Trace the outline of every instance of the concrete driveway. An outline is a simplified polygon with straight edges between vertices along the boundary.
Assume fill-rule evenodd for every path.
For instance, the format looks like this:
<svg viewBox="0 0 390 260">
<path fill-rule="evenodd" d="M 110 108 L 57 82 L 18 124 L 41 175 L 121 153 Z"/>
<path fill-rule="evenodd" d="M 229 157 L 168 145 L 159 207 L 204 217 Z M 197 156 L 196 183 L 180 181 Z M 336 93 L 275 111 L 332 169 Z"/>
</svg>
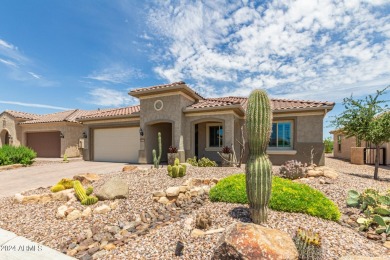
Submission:
<svg viewBox="0 0 390 260">
<path fill-rule="evenodd" d="M 66 163 L 50 163 L 41 165 L 19 168 L 10 170 L 0 171 L 0 197 L 4 197 L 11 196 L 17 193 L 41 187 L 46 187 L 54 185 L 62 178 L 70 178 L 77 174 L 86 173 L 94 173 L 101 174 L 121 171 L 125 163 L 96 162 L 77 160 Z"/>
</svg>

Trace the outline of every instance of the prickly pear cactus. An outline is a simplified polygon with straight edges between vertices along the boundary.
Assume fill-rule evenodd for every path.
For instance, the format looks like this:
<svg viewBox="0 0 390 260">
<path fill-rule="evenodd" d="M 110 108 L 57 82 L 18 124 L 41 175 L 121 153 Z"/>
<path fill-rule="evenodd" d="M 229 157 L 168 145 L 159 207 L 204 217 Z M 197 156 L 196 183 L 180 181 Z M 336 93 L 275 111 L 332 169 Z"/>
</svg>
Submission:
<svg viewBox="0 0 390 260">
<path fill-rule="evenodd" d="M 272 128 L 272 114 L 270 101 L 265 91 L 261 90 L 254 90 L 249 96 L 245 122 L 246 124 L 247 137 L 249 149 L 249 158 L 246 165 L 246 191 L 250 207 L 250 211 L 252 220 L 256 225 L 267 221 L 268 204 L 271 196 L 272 174 L 272 165 L 266 152 L 270 137 Z"/>
</svg>

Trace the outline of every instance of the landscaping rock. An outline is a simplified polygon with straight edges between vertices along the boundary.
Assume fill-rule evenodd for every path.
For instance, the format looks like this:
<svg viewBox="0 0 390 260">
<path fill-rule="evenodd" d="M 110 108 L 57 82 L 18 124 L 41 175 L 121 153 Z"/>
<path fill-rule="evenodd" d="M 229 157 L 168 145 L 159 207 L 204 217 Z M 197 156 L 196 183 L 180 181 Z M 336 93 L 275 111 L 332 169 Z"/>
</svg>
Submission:
<svg viewBox="0 0 390 260">
<path fill-rule="evenodd" d="M 164 191 L 160 190 L 161 191 L 157 191 L 153 192 L 153 197 L 165 197 L 166 195 L 166 193 Z"/>
<path fill-rule="evenodd" d="M 205 235 L 205 232 L 199 229 L 193 229 L 191 232 L 191 237 L 200 237 Z"/>
<path fill-rule="evenodd" d="M 79 180 L 83 185 L 87 185 L 93 182 L 101 179 L 102 178 L 98 175 L 93 173 L 87 173 L 85 174 L 81 174 L 73 176 L 74 181 L 75 180 Z"/>
<path fill-rule="evenodd" d="M 87 208 L 83 210 L 82 215 L 82 217 L 86 218 L 91 216 L 92 214 L 92 209 L 89 207 L 87 207 Z"/>
<path fill-rule="evenodd" d="M 323 171 L 317 170 L 308 170 L 307 173 L 307 177 L 319 177 L 324 175 Z"/>
<path fill-rule="evenodd" d="M 123 167 L 122 171 L 125 172 L 129 172 L 137 169 L 137 166 L 131 165 L 127 165 Z"/>
<path fill-rule="evenodd" d="M 209 235 L 219 233 L 221 233 L 225 231 L 225 228 L 218 228 L 220 229 L 215 229 L 209 230 L 205 232 L 205 235 Z"/>
<path fill-rule="evenodd" d="M 115 210 L 119 205 L 119 201 L 115 201 L 111 203 L 109 204 L 111 205 L 109 205 L 112 210 Z"/>
<path fill-rule="evenodd" d="M 94 213 L 97 214 L 104 214 L 112 210 L 111 209 L 108 205 L 103 204 L 105 205 L 103 205 L 98 207 L 94 209 Z"/>
<path fill-rule="evenodd" d="M 162 197 L 160 198 L 159 198 L 158 202 L 164 204 L 169 204 L 170 202 L 167 197 Z"/>
<path fill-rule="evenodd" d="M 167 188 L 165 192 L 167 197 L 173 197 L 178 196 L 180 191 L 180 187 L 171 187 Z"/>
<path fill-rule="evenodd" d="M 382 257 L 369 257 L 365 256 L 351 255 L 347 255 L 349 256 L 344 256 L 338 259 L 341 260 L 384 260 L 384 258 Z"/>
<path fill-rule="evenodd" d="M 324 177 L 332 179 L 337 179 L 339 174 L 336 171 L 332 170 L 324 170 Z"/>
<path fill-rule="evenodd" d="M 298 252 L 290 236 L 286 233 L 276 229 L 272 229 L 249 223 L 236 223 L 228 227 L 224 235 L 220 239 L 214 252 L 212 259 L 298 259 Z"/>
<path fill-rule="evenodd" d="M 389 249 L 390 249 L 390 241 L 387 241 L 383 243 L 383 246 Z"/>
<path fill-rule="evenodd" d="M 60 206 L 57 210 L 56 218 L 64 218 L 66 215 L 65 214 L 68 209 L 69 208 L 65 205 L 61 205 L 63 206 Z"/>
<path fill-rule="evenodd" d="M 67 215 L 67 219 L 68 221 L 72 221 L 77 219 L 81 217 L 81 211 L 77 210 L 74 210 Z"/>
<path fill-rule="evenodd" d="M 129 187 L 126 181 L 121 178 L 117 177 L 113 177 L 106 182 L 99 188 L 95 191 L 95 195 L 100 199 L 98 200 L 111 200 L 118 199 L 127 198 L 129 193 Z"/>
</svg>

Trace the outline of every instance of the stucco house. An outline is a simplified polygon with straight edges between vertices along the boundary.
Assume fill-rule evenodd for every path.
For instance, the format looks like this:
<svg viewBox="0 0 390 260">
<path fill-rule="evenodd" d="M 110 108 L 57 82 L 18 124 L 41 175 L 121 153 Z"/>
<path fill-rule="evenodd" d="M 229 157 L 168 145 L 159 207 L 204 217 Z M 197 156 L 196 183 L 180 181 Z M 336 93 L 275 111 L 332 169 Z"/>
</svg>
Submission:
<svg viewBox="0 0 390 260">
<path fill-rule="evenodd" d="M 364 148 L 374 148 L 374 146 L 367 143 L 363 140 L 360 142 L 361 149 L 356 149 L 360 151 L 352 152 L 352 148 L 356 148 L 357 146 L 355 137 L 346 138 L 345 133 L 341 130 L 334 130 L 329 133 L 333 135 L 333 140 L 334 144 L 333 155 L 334 157 L 350 161 L 354 163 L 360 163 L 358 164 L 364 163 L 364 154 L 360 154 L 364 152 Z M 381 146 L 380 155 L 380 164 L 390 164 L 390 143 L 385 143 Z M 366 161 L 370 164 L 374 164 L 375 153 L 374 149 L 370 149 L 372 150 L 366 151 Z"/>
<path fill-rule="evenodd" d="M 56 123 L 71 126 L 75 128 L 55 128 L 57 132 L 63 133 L 64 137 L 74 135 L 73 143 L 64 144 L 60 151 L 62 156 L 63 149 L 78 150 L 85 160 L 106 161 L 115 161 L 135 163 L 152 163 L 152 149 L 157 149 L 157 133 L 162 132 L 162 161 L 166 161 L 168 148 L 171 145 L 179 147 L 182 142 L 183 149 L 182 154 L 187 158 L 195 156 L 200 157 L 204 156 L 217 161 L 221 160 L 217 153 L 224 146 L 233 146 L 237 155 L 240 156 L 241 131 L 245 121 L 245 114 L 247 103 L 247 98 L 239 97 L 204 98 L 186 85 L 184 81 L 168 84 L 136 89 L 129 92 L 130 95 L 139 99 L 139 105 L 129 107 L 96 111 L 79 111 L 68 118 Z M 323 124 L 323 119 L 327 112 L 333 109 L 334 103 L 328 102 L 281 99 L 272 99 L 273 119 L 273 129 L 270 144 L 267 151 L 272 162 L 277 165 L 293 159 L 309 163 L 313 148 L 314 163 L 324 165 Z M 17 122 L 16 128 L 20 127 L 24 129 L 19 135 L 22 140 L 18 143 L 27 144 L 26 138 L 27 128 L 31 133 L 34 122 L 42 126 L 41 131 L 47 131 L 43 125 L 41 116 L 33 115 L 38 118 Z"/>
<path fill-rule="evenodd" d="M 81 155 L 81 151 L 78 146 L 79 140 L 88 129 L 75 119 L 90 113 L 94 113 L 97 111 L 86 111 L 75 109 L 51 114 L 41 115 L 33 114 L 22 112 L 6 110 L 0 114 L 0 119 L 2 122 L 0 133 L 0 145 L 7 144 L 16 146 L 21 145 L 29 146 L 37 152 L 38 157 L 63 157 L 65 154 L 69 157 L 77 157 Z"/>
</svg>

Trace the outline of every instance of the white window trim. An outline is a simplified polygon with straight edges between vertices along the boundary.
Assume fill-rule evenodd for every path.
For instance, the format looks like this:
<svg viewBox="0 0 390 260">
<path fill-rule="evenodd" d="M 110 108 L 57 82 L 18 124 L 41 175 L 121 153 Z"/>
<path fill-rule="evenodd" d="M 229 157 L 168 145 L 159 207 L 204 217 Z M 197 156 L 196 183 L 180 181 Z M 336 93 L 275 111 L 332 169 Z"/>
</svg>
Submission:
<svg viewBox="0 0 390 260">
<path fill-rule="evenodd" d="M 294 155 L 298 152 L 295 150 L 290 150 L 292 149 L 287 150 L 277 149 L 267 149 L 267 154 L 272 155 Z"/>
<path fill-rule="evenodd" d="M 208 151 L 220 151 L 223 146 L 224 146 L 225 138 L 225 133 L 223 123 L 206 123 L 206 145 L 205 150 Z M 222 127 L 223 133 L 222 146 L 220 147 L 210 147 L 209 144 L 210 139 L 209 136 L 210 133 L 209 128 L 212 126 L 218 126 Z"/>
<path fill-rule="evenodd" d="M 297 151 L 293 150 L 294 146 L 294 120 L 276 120 L 271 123 L 284 123 L 288 122 L 291 123 L 291 147 L 268 147 L 267 149 L 267 153 L 270 152 L 269 154 L 296 154 L 296 152 Z M 279 153 L 275 151 L 283 151 L 287 153 Z M 286 152 L 288 151 L 291 151 L 291 153 Z M 296 151 L 295 152 L 295 153 L 292 152 Z"/>
</svg>

